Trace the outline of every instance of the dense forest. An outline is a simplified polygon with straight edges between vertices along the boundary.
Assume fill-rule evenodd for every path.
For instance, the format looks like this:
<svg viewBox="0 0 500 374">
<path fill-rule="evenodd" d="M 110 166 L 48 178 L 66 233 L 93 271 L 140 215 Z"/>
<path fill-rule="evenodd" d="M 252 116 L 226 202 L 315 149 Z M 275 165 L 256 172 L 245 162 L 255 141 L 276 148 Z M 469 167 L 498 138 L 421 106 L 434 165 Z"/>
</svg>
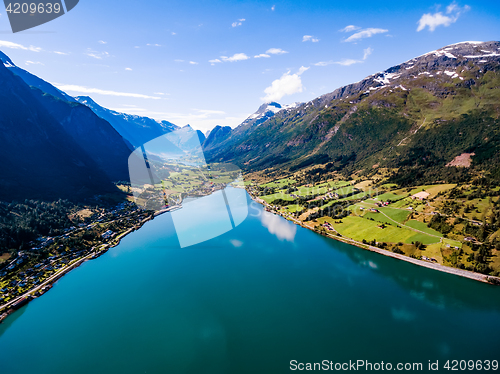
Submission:
<svg viewBox="0 0 500 374">
<path fill-rule="evenodd" d="M 69 218 L 70 213 L 75 210 L 75 204 L 65 200 L 60 200 L 53 202 L 47 202 L 32 200 L 25 200 L 24 202 L 0 203 L 0 252 L 3 253 L 27 248 L 29 243 L 41 236 L 54 236 L 61 235 L 65 229 L 75 225 Z"/>
</svg>

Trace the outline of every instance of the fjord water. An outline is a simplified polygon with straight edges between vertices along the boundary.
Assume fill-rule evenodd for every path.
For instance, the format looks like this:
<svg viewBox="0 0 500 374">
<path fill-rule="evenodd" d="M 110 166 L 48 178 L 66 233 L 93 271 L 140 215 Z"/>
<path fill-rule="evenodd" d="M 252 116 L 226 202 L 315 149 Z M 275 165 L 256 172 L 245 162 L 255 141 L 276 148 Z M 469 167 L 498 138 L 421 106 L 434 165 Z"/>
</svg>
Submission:
<svg viewBox="0 0 500 374">
<path fill-rule="evenodd" d="M 0 372 L 4 374 L 133 373 L 290 373 L 290 361 L 306 362 L 363 360 L 394 363 L 422 362 L 426 373 L 428 361 L 465 360 L 500 359 L 500 288 L 423 268 L 328 239 L 293 224 L 280 217 L 264 212 L 259 205 L 252 202 L 249 217 L 237 228 L 212 240 L 186 248 L 180 248 L 170 214 L 163 214 L 128 236 L 120 244 L 98 259 L 87 262 L 58 281 L 50 292 L 10 316 L 0 327 Z M 184 209 L 197 209 L 188 205 Z"/>
</svg>

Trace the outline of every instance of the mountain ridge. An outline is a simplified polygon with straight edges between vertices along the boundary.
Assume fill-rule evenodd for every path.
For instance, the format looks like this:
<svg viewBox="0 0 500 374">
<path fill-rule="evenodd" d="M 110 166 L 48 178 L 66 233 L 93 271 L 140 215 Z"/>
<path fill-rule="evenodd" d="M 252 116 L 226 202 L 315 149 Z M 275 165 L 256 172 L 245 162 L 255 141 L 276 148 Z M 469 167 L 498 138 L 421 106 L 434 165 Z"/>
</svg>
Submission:
<svg viewBox="0 0 500 374">
<path fill-rule="evenodd" d="M 74 100 L 88 107 L 98 116 L 109 122 L 118 132 L 123 137 L 135 147 L 137 147 L 155 138 L 180 128 L 180 127 L 166 120 L 160 121 L 147 117 L 119 112 L 106 108 L 98 104 L 91 98 L 87 96 L 77 96 Z"/>
<path fill-rule="evenodd" d="M 500 42 L 463 42 L 441 48 L 371 75 L 360 81 L 337 89 L 290 110 L 280 112 L 260 125 L 245 132 L 234 132 L 216 147 L 207 150 L 207 159 L 213 161 L 233 162 L 250 172 L 267 169 L 277 171 L 289 172 L 317 165 L 328 165 L 330 171 L 350 173 L 360 170 L 370 171 L 379 167 L 401 168 L 419 164 L 420 148 L 434 160 L 432 167 L 440 168 L 464 151 L 486 146 L 476 133 L 472 139 L 463 138 L 455 144 L 433 150 L 420 138 L 433 135 L 444 142 L 436 128 L 442 127 L 443 132 L 451 131 L 450 124 L 453 120 L 457 128 L 463 126 L 473 118 L 491 118 L 493 122 L 489 128 L 481 125 L 472 129 L 482 129 L 490 134 L 489 142 L 490 151 L 498 146 L 495 139 L 498 126 L 500 94 L 498 87 L 500 64 Z M 473 159 L 473 165 L 484 162 L 477 154 Z"/>
</svg>

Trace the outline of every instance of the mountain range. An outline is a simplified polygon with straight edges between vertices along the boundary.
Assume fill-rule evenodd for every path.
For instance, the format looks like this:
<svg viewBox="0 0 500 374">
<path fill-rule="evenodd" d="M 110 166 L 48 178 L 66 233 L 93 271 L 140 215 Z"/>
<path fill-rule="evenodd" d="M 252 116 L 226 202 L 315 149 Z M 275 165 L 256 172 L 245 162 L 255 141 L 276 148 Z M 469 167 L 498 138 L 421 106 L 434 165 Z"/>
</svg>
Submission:
<svg viewBox="0 0 500 374">
<path fill-rule="evenodd" d="M 121 113 L 102 107 L 89 97 L 85 96 L 79 96 L 74 98 L 78 102 L 87 106 L 99 117 L 109 122 L 118 133 L 125 139 L 132 144 L 134 148 L 138 147 L 147 142 L 166 133 L 179 129 L 179 127 L 168 121 L 159 121 L 146 117 Z"/>
<path fill-rule="evenodd" d="M 283 106 L 274 102 L 264 104 L 236 128 L 217 126 L 206 135 L 197 132 L 208 162 L 232 162 L 249 172 L 265 170 L 272 173 L 291 173 L 301 169 L 313 178 L 325 172 L 374 174 L 381 169 L 391 170 L 391 179 L 404 185 L 416 181 L 457 179 L 470 172 L 487 174 L 500 180 L 500 135 L 499 126 L 500 104 L 500 42 L 463 42 L 432 51 L 307 102 Z M 115 190 L 112 181 L 128 180 L 127 159 L 133 149 L 163 134 L 179 129 L 179 146 L 183 141 L 183 130 L 170 122 L 121 113 L 104 108 L 88 97 L 71 97 L 47 82 L 16 66 L 9 57 L 0 52 L 0 99 L 0 140 L 4 146 L 0 152 L 2 156 L 0 201 L 24 198 L 77 198 Z M 455 167 L 457 158 L 464 154 L 470 155 L 472 162 L 470 169 Z M 191 138 L 183 147 L 190 147 Z"/>
<path fill-rule="evenodd" d="M 499 126 L 500 104 L 500 42 L 462 42 L 430 52 L 365 78 L 357 83 L 346 86 L 290 109 L 282 110 L 257 125 L 251 125 L 251 118 L 233 130 L 221 128 L 217 130 L 205 150 L 207 160 L 236 163 L 247 171 L 265 170 L 284 173 L 304 169 L 312 176 L 326 172 L 341 172 L 347 176 L 355 172 L 373 174 L 383 167 L 393 171 L 392 179 L 403 184 L 419 179 L 423 181 L 459 178 L 466 169 L 446 166 L 462 153 L 471 153 L 472 160 L 471 170 L 487 170 L 492 175 L 500 178 L 500 141 Z"/>
<path fill-rule="evenodd" d="M 0 165 L 0 199 L 4 201 L 29 198 L 57 199 L 62 198 L 77 198 L 96 193 L 112 192 L 113 186 L 105 172 L 89 154 L 83 150 L 74 137 L 65 131 L 61 123 L 56 120 L 36 97 L 41 92 L 36 88 L 31 88 L 19 77 L 0 64 L 0 128 L 0 156 L 2 161 Z"/>
<path fill-rule="evenodd" d="M 155 120 L 131 116 L 128 122 L 124 119 L 125 115 L 110 111 L 116 118 L 112 125 L 105 119 L 106 109 L 101 107 L 102 117 L 94 113 L 93 109 L 58 89 L 51 84 L 18 67 L 8 56 L 0 52 L 0 87 L 1 85 L 0 125 L 3 131 L 0 135 L 2 161 L 0 181 L 0 200 L 5 201 L 28 198 L 51 199 L 65 198 L 77 200 L 97 194 L 118 191 L 112 182 L 129 180 L 128 158 L 134 147 L 135 131 L 140 134 L 138 139 L 146 141 L 177 128 L 174 124 L 160 126 Z M 119 132 L 121 122 L 126 122 L 130 128 L 130 140 Z M 158 130 L 144 131 L 153 122 L 158 126 Z M 141 128 L 136 122 L 145 122 Z"/>
</svg>

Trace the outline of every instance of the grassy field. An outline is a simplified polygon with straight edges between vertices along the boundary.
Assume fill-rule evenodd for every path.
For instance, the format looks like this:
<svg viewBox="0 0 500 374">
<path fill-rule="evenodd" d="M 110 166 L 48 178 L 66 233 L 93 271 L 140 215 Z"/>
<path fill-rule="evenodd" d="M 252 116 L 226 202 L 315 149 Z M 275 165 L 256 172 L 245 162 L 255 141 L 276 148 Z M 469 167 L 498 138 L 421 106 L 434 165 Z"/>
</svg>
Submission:
<svg viewBox="0 0 500 374">
<path fill-rule="evenodd" d="M 398 208 L 404 208 L 410 206 L 415 201 L 408 197 L 397 201 L 397 202 L 391 204 L 391 207 Z"/>
<path fill-rule="evenodd" d="M 427 224 L 419 221 L 413 220 L 409 220 L 405 225 L 416 229 L 420 231 L 422 231 L 431 235 L 434 235 L 442 237 L 444 235 L 432 229 L 428 227 L 427 228 Z"/>
<path fill-rule="evenodd" d="M 271 204 L 274 200 L 281 199 L 291 201 L 295 200 L 295 198 L 294 198 L 289 195 L 279 192 L 280 193 L 270 194 L 272 195 L 261 196 L 261 200 L 262 198 L 266 203 Z"/>
<path fill-rule="evenodd" d="M 411 190 L 410 193 L 412 195 L 422 191 L 428 192 L 430 194 L 429 198 L 435 197 L 438 193 L 449 190 L 457 186 L 455 185 L 457 184 L 440 184 L 436 185 L 426 185 L 417 187 Z"/>
<path fill-rule="evenodd" d="M 377 209 L 379 210 L 388 216 L 392 219 L 400 223 L 402 223 L 407 220 L 407 219 L 410 214 L 410 212 L 406 210 L 401 209 L 397 209 L 389 207 L 382 207 Z"/>
<path fill-rule="evenodd" d="M 396 194 L 392 192 L 388 192 L 377 196 L 373 199 L 379 201 L 395 201 L 400 200 L 406 197 L 408 195 L 406 194 Z"/>
<path fill-rule="evenodd" d="M 304 210 L 305 209 L 301 206 L 297 204 L 293 205 L 289 205 L 285 207 L 285 210 L 291 213 L 295 213 L 295 212 Z"/>
<path fill-rule="evenodd" d="M 403 228 L 399 229 L 394 226 L 388 226 L 384 229 L 379 228 L 380 224 L 381 223 L 358 217 L 349 216 L 342 219 L 342 223 L 335 223 L 336 221 L 328 217 L 319 218 L 317 222 L 329 221 L 338 232 L 344 236 L 360 241 L 365 240 L 370 241 L 374 239 L 379 242 L 389 242 L 394 243 L 401 242 L 410 244 L 411 242 L 419 241 L 425 244 L 430 244 L 439 242 L 439 239 L 428 235 L 417 233 L 409 229 Z"/>
<path fill-rule="evenodd" d="M 284 179 L 282 179 L 275 181 L 259 185 L 260 187 L 267 188 L 265 187 L 274 188 L 281 188 L 288 185 L 293 184 L 296 182 L 295 180 L 286 178 Z"/>
<path fill-rule="evenodd" d="M 376 221 L 392 225 L 397 225 L 395 222 L 380 213 L 366 212 L 363 216 L 364 218 L 369 219 L 371 218 L 372 219 Z"/>
<path fill-rule="evenodd" d="M 444 244 L 448 244 L 453 247 L 463 248 L 462 247 L 462 243 L 459 241 L 446 238 L 443 238 L 443 242 Z"/>
<path fill-rule="evenodd" d="M 298 189 L 299 190 L 294 193 L 300 196 L 306 196 L 313 195 L 324 194 L 328 192 L 328 189 L 325 187 L 321 187 L 315 186 L 313 187 L 302 187 Z"/>
</svg>

